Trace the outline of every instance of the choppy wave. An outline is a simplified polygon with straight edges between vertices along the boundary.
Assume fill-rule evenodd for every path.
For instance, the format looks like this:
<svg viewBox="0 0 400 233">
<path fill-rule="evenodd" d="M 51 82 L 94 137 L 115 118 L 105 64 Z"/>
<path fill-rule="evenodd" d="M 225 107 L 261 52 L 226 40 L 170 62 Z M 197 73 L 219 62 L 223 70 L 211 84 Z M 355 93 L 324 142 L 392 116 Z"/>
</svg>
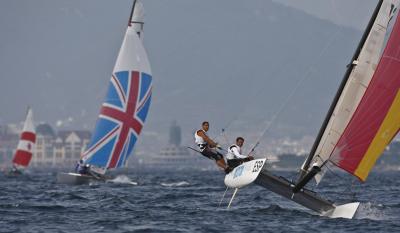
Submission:
<svg viewBox="0 0 400 233">
<path fill-rule="evenodd" d="M 134 173 L 116 177 L 110 185 L 99 182 L 89 185 L 68 186 L 55 184 L 54 175 L 43 172 L 39 174 L 31 173 L 31 179 L 0 177 L 0 225 L 4 227 L 0 231 L 11 232 L 162 232 L 319 232 L 400 232 L 400 204 L 399 191 L 400 181 L 395 174 L 383 174 L 387 179 L 371 176 L 365 186 L 357 192 L 357 199 L 363 202 L 355 219 L 332 219 L 321 216 L 271 192 L 255 185 L 240 189 L 235 198 L 230 209 L 226 209 L 233 190 L 228 191 L 220 208 L 218 205 L 225 190 L 222 173 L 209 171 L 163 173 L 158 171 Z M 318 192 L 334 201 L 347 201 L 343 195 L 344 184 L 341 180 L 330 182 L 328 177 L 329 186 L 319 187 Z M 128 177 L 140 177 L 140 184 L 132 188 L 133 181 Z"/>
<path fill-rule="evenodd" d="M 173 182 L 169 183 L 165 182 L 161 182 L 160 185 L 166 187 L 178 187 L 191 185 L 187 182 L 185 181 L 181 181 L 179 182 Z"/>
</svg>

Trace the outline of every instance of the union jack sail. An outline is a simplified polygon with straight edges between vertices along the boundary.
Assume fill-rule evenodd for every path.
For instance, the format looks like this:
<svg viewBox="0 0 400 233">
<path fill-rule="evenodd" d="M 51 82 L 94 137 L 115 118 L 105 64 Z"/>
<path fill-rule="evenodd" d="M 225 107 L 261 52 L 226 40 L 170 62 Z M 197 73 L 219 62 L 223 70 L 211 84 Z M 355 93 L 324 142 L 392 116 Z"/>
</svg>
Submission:
<svg viewBox="0 0 400 233">
<path fill-rule="evenodd" d="M 127 30 L 113 71 L 105 101 L 102 105 L 93 135 L 86 151 L 83 156 L 85 163 L 108 169 L 109 168 L 117 168 L 123 166 L 131 153 L 142 129 L 147 116 L 151 100 L 152 90 L 152 79 L 150 66 L 146 52 L 139 37 L 143 36 L 143 7 L 140 1 L 135 1 Z"/>
</svg>

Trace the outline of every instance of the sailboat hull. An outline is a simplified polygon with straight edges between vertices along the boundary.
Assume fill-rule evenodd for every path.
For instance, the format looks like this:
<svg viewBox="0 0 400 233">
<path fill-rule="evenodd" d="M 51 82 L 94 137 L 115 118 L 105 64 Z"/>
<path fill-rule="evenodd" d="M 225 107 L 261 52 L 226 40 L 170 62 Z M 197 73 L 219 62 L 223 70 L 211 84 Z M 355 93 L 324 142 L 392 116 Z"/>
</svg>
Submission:
<svg viewBox="0 0 400 233">
<path fill-rule="evenodd" d="M 324 216 L 334 218 L 353 218 L 357 210 L 360 203 L 356 202 L 338 206 L 332 202 L 324 199 L 312 191 L 305 188 L 300 189 L 298 192 L 294 193 L 293 190 L 296 184 L 282 177 L 274 175 L 265 169 L 265 159 L 258 159 L 244 163 L 236 168 L 226 176 L 224 182 L 227 187 L 237 189 L 242 188 L 252 183 L 254 183 L 273 192 L 299 204 Z"/>
<path fill-rule="evenodd" d="M 265 163 L 266 159 L 258 159 L 256 160 L 252 160 L 244 163 L 237 167 L 231 172 L 225 176 L 224 182 L 227 187 L 234 188 L 240 188 L 245 186 L 251 183 L 253 183 L 258 176 L 262 169 Z"/>
<path fill-rule="evenodd" d="M 99 181 L 100 180 L 92 176 L 79 174 L 77 173 L 58 173 L 57 176 L 57 183 L 63 184 L 76 185 L 88 184 L 91 182 L 95 181 Z"/>
<path fill-rule="evenodd" d="M 303 206 L 314 211 L 318 212 L 320 215 L 333 218 L 346 218 L 350 219 L 354 217 L 359 206 L 360 202 L 353 203 L 349 203 L 344 205 L 336 206 L 334 203 L 324 199 L 316 194 L 316 193 L 310 190 L 303 188 L 299 192 L 295 193 L 292 191 L 294 184 L 282 177 L 279 177 L 272 174 L 265 170 L 260 172 L 260 173 L 254 183 L 282 196 Z"/>
<path fill-rule="evenodd" d="M 7 177 L 16 177 L 20 176 L 24 174 L 21 170 L 17 170 L 9 169 L 11 170 L 4 171 L 4 175 Z"/>
</svg>

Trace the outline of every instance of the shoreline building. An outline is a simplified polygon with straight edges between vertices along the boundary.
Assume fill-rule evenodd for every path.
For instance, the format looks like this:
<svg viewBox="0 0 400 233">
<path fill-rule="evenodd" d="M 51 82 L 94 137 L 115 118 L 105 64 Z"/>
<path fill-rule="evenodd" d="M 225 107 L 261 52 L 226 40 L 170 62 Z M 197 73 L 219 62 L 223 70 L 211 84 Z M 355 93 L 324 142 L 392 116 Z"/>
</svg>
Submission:
<svg viewBox="0 0 400 233">
<path fill-rule="evenodd" d="M 65 130 L 55 133 L 49 124 L 39 124 L 36 129 L 37 135 L 37 139 L 35 155 L 33 156 L 32 165 L 36 167 L 44 166 L 51 167 L 73 167 L 80 158 L 82 153 L 85 149 L 90 139 L 91 134 L 89 131 L 75 130 Z"/>
<path fill-rule="evenodd" d="M 207 158 L 190 150 L 185 146 L 181 146 L 182 133 L 179 125 L 174 120 L 169 128 L 169 133 L 168 144 L 163 147 L 159 152 L 151 155 L 148 154 L 138 159 L 136 166 L 142 166 L 148 168 L 154 168 L 170 170 L 178 170 L 193 169 L 204 170 L 217 169 L 214 163 L 209 161 Z"/>
<path fill-rule="evenodd" d="M 89 142 L 91 135 L 90 131 L 76 130 L 61 130 L 56 133 L 49 124 L 41 123 L 36 126 L 36 146 L 32 157 L 31 166 L 34 167 L 47 167 L 52 168 L 73 167 L 80 158 L 81 154 L 86 148 Z M 16 149 L 20 131 L 14 129 L 15 127 L 2 126 L 0 129 L 0 165 L 5 167 L 10 166 L 12 157 Z"/>
</svg>

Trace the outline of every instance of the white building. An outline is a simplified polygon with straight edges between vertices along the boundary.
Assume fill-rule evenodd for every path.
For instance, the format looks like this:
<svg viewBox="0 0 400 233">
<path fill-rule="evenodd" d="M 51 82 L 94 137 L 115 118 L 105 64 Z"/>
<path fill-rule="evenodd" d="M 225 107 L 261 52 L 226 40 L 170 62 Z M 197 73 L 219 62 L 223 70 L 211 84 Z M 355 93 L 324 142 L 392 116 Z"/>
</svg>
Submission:
<svg viewBox="0 0 400 233">
<path fill-rule="evenodd" d="M 86 131 L 71 130 L 67 131 L 60 131 L 56 134 L 53 130 L 50 125 L 46 124 L 39 124 L 36 128 L 37 137 L 36 138 L 36 149 L 32 159 L 32 166 L 61 167 L 73 167 L 76 162 L 80 159 L 82 153 L 85 149 L 90 139 L 90 132 Z"/>
</svg>

